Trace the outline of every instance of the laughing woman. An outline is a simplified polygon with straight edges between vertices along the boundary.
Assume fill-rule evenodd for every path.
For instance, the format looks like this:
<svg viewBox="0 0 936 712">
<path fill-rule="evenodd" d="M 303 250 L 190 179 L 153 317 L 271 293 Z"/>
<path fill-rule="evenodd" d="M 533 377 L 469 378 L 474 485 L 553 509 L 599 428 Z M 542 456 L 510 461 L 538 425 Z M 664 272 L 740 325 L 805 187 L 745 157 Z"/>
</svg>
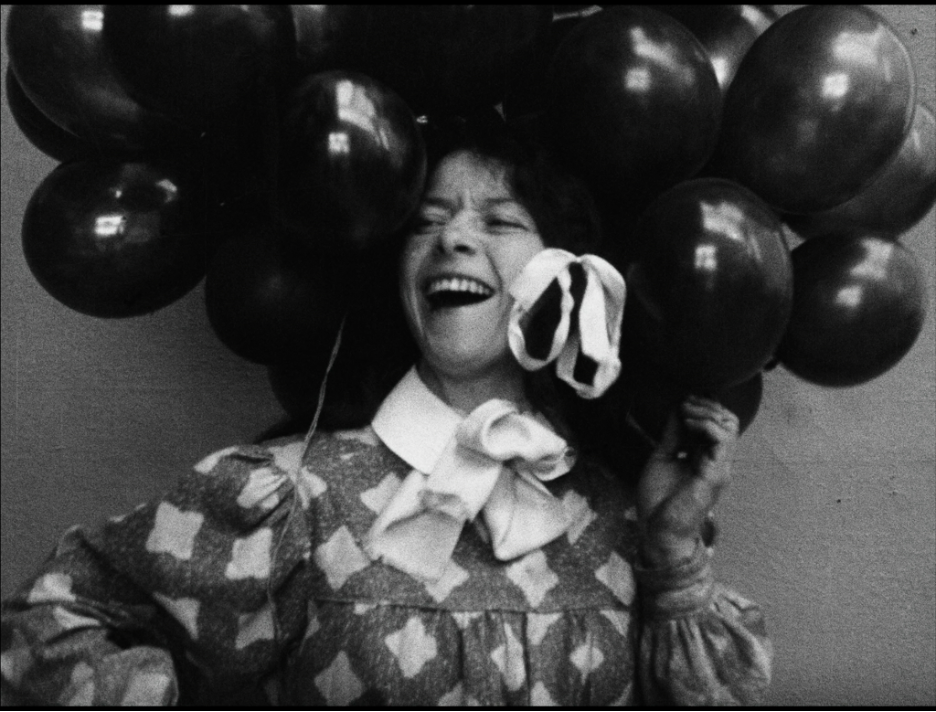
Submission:
<svg viewBox="0 0 936 712">
<path fill-rule="evenodd" d="M 172 494 L 92 531 L 70 530 L 43 569 L 3 606 L 3 692 L 7 703 L 122 705 L 214 704 L 357 705 L 749 705 L 761 701 L 770 678 L 771 649 L 759 607 L 713 580 L 711 547 L 702 539 L 707 516 L 727 483 L 738 424 L 734 415 L 713 401 L 691 396 L 672 416 L 662 439 L 637 472 L 623 472 L 591 445 L 602 425 L 586 416 L 617 377 L 625 283 L 610 263 L 583 252 L 595 243 L 596 223 L 587 195 L 531 147 L 498 135 L 467 137 L 435 162 L 421 206 L 399 249 L 398 294 L 420 357 L 360 428 L 293 436 L 223 450 L 201 461 Z"/>
</svg>

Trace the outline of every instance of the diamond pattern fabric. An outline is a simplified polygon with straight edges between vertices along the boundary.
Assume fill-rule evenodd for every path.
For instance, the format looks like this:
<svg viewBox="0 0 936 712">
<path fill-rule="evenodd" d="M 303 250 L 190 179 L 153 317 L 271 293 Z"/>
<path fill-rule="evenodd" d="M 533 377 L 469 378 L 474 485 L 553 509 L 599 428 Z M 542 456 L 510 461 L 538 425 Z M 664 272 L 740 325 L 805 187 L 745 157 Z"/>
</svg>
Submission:
<svg viewBox="0 0 936 712">
<path fill-rule="evenodd" d="M 632 494 L 615 477 L 583 458 L 568 475 L 547 485 L 574 521 L 567 534 L 524 556 L 504 563 L 494 558 L 482 524 L 465 527 L 442 578 L 430 585 L 368 557 L 362 543 L 380 509 L 412 470 L 368 429 L 317 436 L 303 460 L 299 438 L 224 450 L 208 457 L 165 499 L 109 521 L 98 533 L 69 532 L 51 561 L 4 606 L 3 685 L 51 703 L 106 706 L 183 704 L 260 706 L 271 699 L 288 706 L 587 706 L 716 701 L 753 704 L 768 680 L 771 653 L 759 608 L 729 589 L 709 583 L 707 552 L 667 589 L 652 588 L 657 613 L 652 621 L 641 618 L 641 575 L 634 567 L 637 543 Z M 678 599 L 679 616 L 666 617 L 666 601 Z M 198 690 L 195 699 L 179 698 L 179 690 Z"/>
<path fill-rule="evenodd" d="M 204 520 L 204 516 L 200 513 L 183 511 L 168 503 L 162 503 L 156 511 L 156 520 L 146 544 L 146 550 L 152 553 L 167 553 L 178 559 L 186 560 L 191 558 L 195 538 Z"/>
</svg>

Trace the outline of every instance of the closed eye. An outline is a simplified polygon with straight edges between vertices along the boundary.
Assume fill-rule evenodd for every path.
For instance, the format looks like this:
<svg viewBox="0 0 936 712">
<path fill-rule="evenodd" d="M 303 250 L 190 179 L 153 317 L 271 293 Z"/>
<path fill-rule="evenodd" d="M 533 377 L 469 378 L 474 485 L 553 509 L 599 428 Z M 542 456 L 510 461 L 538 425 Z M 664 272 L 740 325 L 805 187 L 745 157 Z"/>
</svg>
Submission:
<svg viewBox="0 0 936 712">
<path fill-rule="evenodd" d="M 523 224 L 514 220 L 499 218 L 489 218 L 486 222 L 487 227 L 498 229 L 525 230 L 528 228 Z"/>
<path fill-rule="evenodd" d="M 438 217 L 418 217 L 415 222 L 414 228 L 416 232 L 424 233 L 436 231 L 444 227 L 445 221 Z"/>
</svg>

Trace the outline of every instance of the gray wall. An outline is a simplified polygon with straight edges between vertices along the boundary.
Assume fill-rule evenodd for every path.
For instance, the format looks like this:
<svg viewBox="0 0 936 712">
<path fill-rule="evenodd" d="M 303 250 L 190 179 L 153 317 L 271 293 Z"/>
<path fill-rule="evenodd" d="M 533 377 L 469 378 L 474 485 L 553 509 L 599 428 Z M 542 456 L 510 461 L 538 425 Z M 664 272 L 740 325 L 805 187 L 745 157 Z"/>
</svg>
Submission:
<svg viewBox="0 0 936 712">
<path fill-rule="evenodd" d="M 934 296 L 936 292 L 936 219 L 933 211 L 902 241 L 920 257 L 928 279 L 928 314 L 923 332 L 910 354 L 893 370 L 866 385 L 844 390 L 818 388 L 777 369 L 766 374 L 762 412 L 743 438 L 736 464 L 736 479 L 719 508 L 721 542 L 716 558 L 721 577 L 764 605 L 776 648 L 775 681 L 770 699 L 771 705 L 936 705 L 936 374 L 934 370 Z M 15 127 L 4 98 L 2 109 L 2 480 L 2 595 L 26 577 L 68 525 L 97 522 L 163 492 L 178 474 L 212 450 L 249 439 L 281 416 L 262 368 L 239 360 L 215 339 L 205 318 L 201 288 L 152 316 L 123 320 L 100 320 L 78 314 L 57 303 L 36 284 L 24 263 L 19 234 L 24 208 L 35 186 L 56 164 L 32 147 Z M 921 100 L 936 110 L 936 7 L 871 5 L 894 23 L 915 59 Z M 8 9 L 3 7 L 3 37 Z"/>
</svg>

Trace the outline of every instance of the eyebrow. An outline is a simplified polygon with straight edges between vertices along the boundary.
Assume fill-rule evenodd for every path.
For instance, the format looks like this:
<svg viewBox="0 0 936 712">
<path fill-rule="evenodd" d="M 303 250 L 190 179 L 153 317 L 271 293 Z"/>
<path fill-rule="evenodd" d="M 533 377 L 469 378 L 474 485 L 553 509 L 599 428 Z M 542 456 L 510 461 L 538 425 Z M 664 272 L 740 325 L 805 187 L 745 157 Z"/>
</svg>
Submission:
<svg viewBox="0 0 936 712">
<path fill-rule="evenodd" d="M 491 198 L 485 199 L 482 203 L 482 207 L 495 207 L 501 205 L 514 205 L 523 208 L 522 204 L 514 198 L 505 197 L 503 198 Z M 423 204 L 437 207 L 450 208 L 454 205 L 454 201 L 444 198 L 429 195 L 423 199 Z"/>
</svg>

